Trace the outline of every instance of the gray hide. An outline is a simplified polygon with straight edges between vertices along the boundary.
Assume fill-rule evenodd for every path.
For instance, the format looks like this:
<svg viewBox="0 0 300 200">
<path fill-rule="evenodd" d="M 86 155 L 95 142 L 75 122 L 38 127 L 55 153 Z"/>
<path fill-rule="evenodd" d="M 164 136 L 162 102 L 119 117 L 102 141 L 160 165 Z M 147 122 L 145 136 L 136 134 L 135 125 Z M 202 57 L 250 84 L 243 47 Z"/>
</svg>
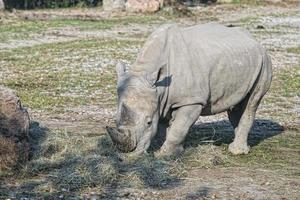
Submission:
<svg viewBox="0 0 300 200">
<path fill-rule="evenodd" d="M 234 142 L 230 144 L 229 149 L 234 154 L 248 153 L 247 137 L 253 123 L 255 113 L 261 99 L 270 87 L 272 72 L 270 59 L 263 48 L 253 39 L 247 31 L 239 28 L 230 28 L 214 23 L 209 23 L 186 28 L 180 28 L 175 25 L 164 25 L 151 35 L 134 64 L 126 71 L 124 67 L 120 70 L 124 72 L 118 75 L 119 113 L 122 109 L 120 105 L 129 97 L 122 97 L 120 90 L 133 94 L 135 101 L 126 107 L 132 108 L 141 100 L 144 104 L 156 102 L 157 106 L 152 106 L 153 112 L 157 112 L 160 120 L 168 121 L 168 127 L 166 135 L 166 140 L 157 155 L 168 155 L 180 153 L 183 149 L 182 144 L 190 126 L 197 120 L 200 115 L 211 115 L 222 112 L 227 111 L 231 123 L 235 129 L 235 137 Z M 134 144 L 138 146 L 140 140 L 151 140 L 156 133 L 158 124 L 153 124 L 154 132 L 144 137 L 145 128 L 137 127 L 139 123 L 133 123 L 136 131 L 132 132 L 131 137 L 135 138 Z M 143 147 L 138 152 L 146 151 L 148 144 Z M 144 94 L 136 92 L 130 93 L 134 90 L 144 91 Z M 134 109 L 133 113 L 143 113 Z M 151 100 L 143 95 L 147 93 Z M 129 82 L 134 87 L 127 87 Z M 153 90 L 148 92 L 148 88 Z M 152 116 L 156 116 L 148 111 Z M 119 119 L 122 118 L 118 113 Z"/>
</svg>

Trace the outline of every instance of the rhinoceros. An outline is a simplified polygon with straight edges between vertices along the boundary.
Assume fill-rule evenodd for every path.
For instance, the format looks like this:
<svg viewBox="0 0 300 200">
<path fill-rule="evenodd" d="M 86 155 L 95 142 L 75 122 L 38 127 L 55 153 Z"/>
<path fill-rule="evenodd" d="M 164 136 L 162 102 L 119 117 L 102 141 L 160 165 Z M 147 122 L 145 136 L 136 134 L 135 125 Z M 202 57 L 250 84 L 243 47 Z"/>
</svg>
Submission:
<svg viewBox="0 0 300 200">
<path fill-rule="evenodd" d="M 138 155 L 147 151 L 162 122 L 167 122 L 165 140 L 156 156 L 167 156 L 179 154 L 183 151 L 183 143 L 189 129 L 200 116 L 207 116 L 227 111 L 229 120 L 234 129 L 235 136 L 233 141 L 229 146 L 229 151 L 234 154 L 247 154 L 250 149 L 247 143 L 248 134 L 252 126 L 259 103 L 270 87 L 272 76 L 272 66 L 270 57 L 265 50 L 246 30 L 236 27 L 228 27 L 215 23 L 209 23 L 188 27 L 180 27 L 175 24 L 163 25 L 149 37 L 134 63 L 130 68 L 121 63 L 117 64 L 116 69 L 118 78 L 117 85 L 118 102 L 116 128 L 107 127 L 107 131 L 116 147 L 123 152 L 131 152 Z"/>
</svg>

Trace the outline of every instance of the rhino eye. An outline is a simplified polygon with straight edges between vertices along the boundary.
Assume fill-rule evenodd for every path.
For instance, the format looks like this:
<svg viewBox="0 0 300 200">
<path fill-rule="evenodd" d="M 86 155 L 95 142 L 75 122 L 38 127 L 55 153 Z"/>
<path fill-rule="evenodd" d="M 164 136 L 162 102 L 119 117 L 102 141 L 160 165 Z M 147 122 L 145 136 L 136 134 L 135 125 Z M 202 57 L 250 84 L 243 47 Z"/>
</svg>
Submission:
<svg viewBox="0 0 300 200">
<path fill-rule="evenodd" d="M 152 121 L 150 117 L 147 117 L 146 120 L 148 126 L 151 126 L 152 125 Z"/>
</svg>

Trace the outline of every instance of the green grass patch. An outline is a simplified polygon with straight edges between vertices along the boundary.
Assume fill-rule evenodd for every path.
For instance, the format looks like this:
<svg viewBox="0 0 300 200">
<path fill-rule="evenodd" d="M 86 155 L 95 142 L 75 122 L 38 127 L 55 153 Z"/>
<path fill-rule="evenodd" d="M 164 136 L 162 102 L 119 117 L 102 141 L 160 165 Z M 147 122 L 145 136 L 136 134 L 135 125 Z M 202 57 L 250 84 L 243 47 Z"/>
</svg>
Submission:
<svg viewBox="0 0 300 200">
<path fill-rule="evenodd" d="M 287 50 L 288 53 L 300 54 L 300 46 L 297 47 L 289 48 Z"/>
<path fill-rule="evenodd" d="M 15 20 L 14 21 L 8 24 L 0 24 L 0 42 L 5 42 L 10 39 L 25 39 L 29 37 L 31 33 L 39 33 L 42 31 L 47 29 L 48 28 L 46 23 L 37 21 L 16 20 Z"/>
<path fill-rule="evenodd" d="M 97 30 L 108 29 L 119 26 L 125 26 L 131 24 L 148 24 L 157 23 L 165 20 L 159 16 L 157 15 L 143 15 L 141 16 L 130 16 L 119 18 L 112 18 L 95 20 L 91 19 L 64 19 L 64 18 L 45 21 L 47 23 L 52 27 L 56 27 L 69 26 L 77 27 L 82 30 Z"/>
<path fill-rule="evenodd" d="M 116 78 L 114 63 L 118 60 L 132 62 L 136 56 L 137 50 L 141 45 L 140 41 L 96 40 L 82 40 L 52 44 L 41 45 L 32 47 L 20 48 L 4 52 L 0 52 L 0 58 L 2 62 L 4 77 L 0 82 L 2 84 L 17 91 L 24 105 L 33 109 L 42 110 L 52 112 L 62 112 L 71 107 L 85 105 L 94 105 L 109 106 L 114 105 L 116 96 L 115 92 Z"/>
<path fill-rule="evenodd" d="M 272 84 L 270 89 L 262 101 L 262 105 L 263 105 L 267 108 L 259 110 L 262 115 L 267 117 L 272 120 L 279 121 L 284 124 L 287 129 L 299 130 L 300 129 L 299 125 L 295 119 L 298 119 L 297 107 L 299 107 L 299 102 L 297 98 L 300 94 L 300 77 L 299 73 L 300 67 L 288 67 L 290 68 L 281 69 L 277 71 L 274 71 L 273 76 Z"/>
<path fill-rule="evenodd" d="M 93 31 L 109 29 L 116 27 L 122 26 L 126 26 L 130 24 L 144 24 L 163 23 L 167 19 L 158 15 L 144 15 L 140 16 L 130 16 L 119 18 L 115 18 L 99 19 L 95 20 L 91 19 L 72 19 L 58 18 L 46 20 L 34 20 L 16 19 L 8 23 L 0 24 L 0 42 L 6 42 L 9 40 L 19 40 L 34 39 L 35 35 L 33 34 L 40 34 L 45 32 L 48 30 L 58 30 L 64 27 L 70 27 L 75 28 L 79 30 L 89 30 Z"/>
<path fill-rule="evenodd" d="M 279 72 L 274 74 L 274 77 L 270 91 L 271 95 L 278 96 L 291 97 L 296 96 L 300 96 L 300 89 L 299 91 L 300 85 L 300 67 L 291 67 L 293 68 L 289 68 L 281 70 Z"/>
<path fill-rule="evenodd" d="M 251 147 L 250 153 L 246 155 L 234 156 L 228 152 L 228 145 L 233 141 L 234 131 L 229 123 L 205 123 L 201 125 L 193 127 L 188 136 L 185 143 L 186 150 L 182 158 L 185 167 L 190 169 L 197 168 L 240 167 L 262 168 L 273 170 L 280 170 L 284 173 L 291 175 L 299 173 L 299 169 L 297 167 L 300 163 L 299 153 L 300 145 L 300 140 L 299 135 L 295 132 L 287 130 L 275 122 L 268 120 L 257 119 L 249 136 L 248 143 Z"/>
<path fill-rule="evenodd" d="M 299 155 L 300 143 L 300 139 L 298 134 L 285 132 L 281 135 L 278 135 L 271 138 L 265 140 L 252 148 L 250 153 L 247 155 L 235 156 L 228 154 L 230 161 L 228 165 L 230 166 L 234 165 L 243 166 L 251 166 L 268 169 L 277 170 L 281 172 L 281 174 L 285 174 L 291 176 L 299 176 L 299 168 L 295 167 L 300 165 L 300 161 Z"/>
</svg>

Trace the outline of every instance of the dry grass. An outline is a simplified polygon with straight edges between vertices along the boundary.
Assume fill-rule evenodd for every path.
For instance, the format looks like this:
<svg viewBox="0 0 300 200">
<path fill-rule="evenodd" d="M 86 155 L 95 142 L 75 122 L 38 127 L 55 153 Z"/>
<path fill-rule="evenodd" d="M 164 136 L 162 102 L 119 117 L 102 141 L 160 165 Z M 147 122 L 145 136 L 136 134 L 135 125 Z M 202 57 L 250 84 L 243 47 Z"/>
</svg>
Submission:
<svg viewBox="0 0 300 200">
<path fill-rule="evenodd" d="M 12 170 L 10 169 L 15 166 L 18 160 L 18 149 L 16 143 L 11 139 L 0 137 L 0 171 L 8 170 Z"/>
</svg>

